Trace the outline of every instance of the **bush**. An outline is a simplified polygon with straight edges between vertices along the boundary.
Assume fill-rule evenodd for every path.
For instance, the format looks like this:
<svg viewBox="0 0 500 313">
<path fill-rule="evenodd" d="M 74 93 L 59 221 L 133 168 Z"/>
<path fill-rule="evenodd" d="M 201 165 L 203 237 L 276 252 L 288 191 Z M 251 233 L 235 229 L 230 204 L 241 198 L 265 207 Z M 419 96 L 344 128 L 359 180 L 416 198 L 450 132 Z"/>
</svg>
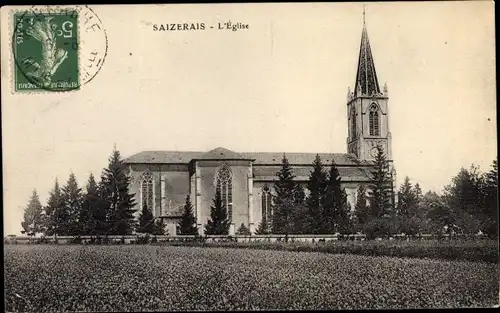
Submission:
<svg viewBox="0 0 500 313">
<path fill-rule="evenodd" d="M 41 238 L 40 236 L 39 243 L 42 244 L 49 244 L 50 242 L 50 241 L 46 236 L 42 236 Z"/>
<path fill-rule="evenodd" d="M 144 236 L 137 236 L 137 238 L 136 243 L 139 244 L 146 244 L 150 243 L 150 236 L 151 235 L 147 234 Z"/>
<path fill-rule="evenodd" d="M 71 244 L 82 244 L 82 240 L 81 237 L 77 236 L 77 237 L 73 238 L 68 242 Z"/>
<path fill-rule="evenodd" d="M 236 233 L 236 235 L 251 235 L 250 229 L 247 227 L 242 223 Z"/>
<path fill-rule="evenodd" d="M 368 239 L 383 238 L 387 237 L 390 233 L 391 231 L 391 225 L 390 221 L 386 218 L 379 218 L 371 220 L 364 225 L 364 233 L 366 234 L 366 238 Z"/>
<path fill-rule="evenodd" d="M 111 243 L 109 238 L 106 236 L 104 237 L 98 237 L 98 244 L 101 244 L 106 245 Z"/>
</svg>

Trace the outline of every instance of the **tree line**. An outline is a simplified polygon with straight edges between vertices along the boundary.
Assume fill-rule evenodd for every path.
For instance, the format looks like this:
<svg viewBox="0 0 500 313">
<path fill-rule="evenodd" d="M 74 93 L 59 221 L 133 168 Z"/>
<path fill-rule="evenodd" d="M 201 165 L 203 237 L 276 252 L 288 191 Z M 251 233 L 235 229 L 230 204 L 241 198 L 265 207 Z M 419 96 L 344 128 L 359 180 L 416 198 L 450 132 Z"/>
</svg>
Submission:
<svg viewBox="0 0 500 313">
<path fill-rule="evenodd" d="M 418 183 L 414 185 L 406 176 L 395 197 L 390 167 L 382 148 L 377 145 L 377 153 L 370 171 L 371 179 L 369 183 L 360 185 L 357 191 L 357 198 L 353 211 L 347 201 L 347 194 L 341 183 L 341 177 L 335 163 L 331 163 L 327 173 L 318 154 L 314 161 L 312 170 L 306 183 L 307 197 L 303 186 L 295 180 L 292 168 L 284 153 L 280 170 L 277 174 L 278 179 L 274 184 L 271 222 L 263 217 L 256 231 L 257 234 L 339 234 L 344 235 L 358 233 L 364 234 L 370 239 L 398 234 L 403 234 L 413 237 L 426 233 L 431 233 L 440 236 L 446 234 L 457 234 L 474 235 L 481 232 L 492 238 L 498 238 L 498 184 L 497 161 L 493 160 L 492 169 L 486 173 L 480 173 L 474 164 L 469 170 L 462 168 L 457 176 L 453 177 L 451 183 L 445 187 L 442 196 L 430 190 L 424 195 Z M 211 210 L 210 218 L 205 228 L 205 234 L 228 235 L 230 223 L 220 198 L 220 194 L 216 193 Z M 186 225 L 193 223 L 192 207 L 186 205 L 184 217 L 187 221 Z M 236 234 L 250 234 L 249 230 L 243 223 Z"/>
<path fill-rule="evenodd" d="M 458 174 L 451 179 L 451 183 L 445 186 L 441 194 L 431 191 L 423 195 L 418 184 L 412 185 L 408 177 L 406 177 L 398 192 L 399 198 L 397 209 L 398 218 L 396 228 L 400 231 L 412 236 L 422 233 L 433 233 L 439 235 L 446 234 L 454 234 L 473 235 L 482 233 L 491 238 L 498 238 L 498 179 L 497 160 L 493 160 L 490 171 L 484 173 L 480 172 L 478 167 L 473 164 L 469 169 L 461 168 Z"/>
<path fill-rule="evenodd" d="M 91 172 L 84 191 L 79 187 L 75 175 L 71 173 L 65 185 L 61 187 L 57 179 L 51 191 L 46 206 L 41 205 L 38 193 L 35 189 L 24 212 L 24 217 L 21 223 L 23 233 L 31 236 L 41 233 L 47 236 L 57 235 L 62 236 L 76 236 L 87 235 L 91 236 L 128 235 L 135 231 L 159 235 L 164 234 L 164 226 L 161 220 L 154 218 L 150 209 L 143 205 L 138 221 L 134 216 L 136 212 L 134 195 L 129 192 L 130 178 L 127 173 L 126 166 L 121 158 L 119 151 L 115 148 L 110 156 L 107 168 L 104 168 L 98 182 Z"/>
<path fill-rule="evenodd" d="M 294 179 L 293 170 L 285 155 L 283 155 L 281 170 L 277 173 L 278 180 L 274 186 L 275 193 L 273 199 L 273 214 L 271 223 L 260 223 L 256 233 L 266 234 L 268 233 L 283 234 L 352 234 L 358 232 L 370 232 L 370 227 L 380 228 L 384 225 L 390 224 L 394 217 L 394 212 L 392 180 L 389 166 L 382 149 L 379 145 L 377 155 L 375 159 L 374 166 L 370 168 L 371 183 L 366 186 L 359 186 L 356 209 L 353 211 L 348 203 L 345 189 L 342 185 L 341 178 L 336 164 L 332 161 L 327 173 L 318 154 L 313 162 L 313 167 L 308 180 L 305 184 L 308 192 L 306 197 L 304 187 Z"/>
<path fill-rule="evenodd" d="M 382 148 L 378 146 L 373 165 L 370 169 L 371 181 L 358 187 L 356 202 L 353 211 L 348 203 L 346 191 L 342 186 L 341 177 L 335 163 L 331 163 L 327 172 L 319 155 L 315 158 L 309 178 L 304 187 L 295 180 L 292 167 L 284 154 L 274 187 L 271 221 L 263 218 L 256 231 L 257 234 L 344 234 L 363 233 L 370 239 L 400 234 L 415 236 L 425 233 L 441 235 L 445 233 L 474 235 L 481 232 L 493 238 L 498 237 L 498 185 L 497 160 L 493 160 L 492 169 L 486 173 L 480 173 L 478 167 L 472 165 L 469 170 L 463 168 L 444 189 L 441 195 L 431 191 L 424 194 L 418 184 L 413 185 L 407 176 L 397 192 L 397 202 L 395 200 L 391 171 Z M 57 179 L 46 206 L 42 206 L 35 189 L 26 209 L 22 225 L 23 233 L 30 235 L 41 233 L 48 235 L 127 235 L 134 232 L 154 234 L 165 234 L 162 219 L 155 219 L 151 209 L 144 201 L 138 220 L 134 218 L 135 208 L 134 195 L 129 192 L 130 179 L 119 153 L 115 148 L 98 183 L 91 173 L 85 191 L 79 188 L 73 173 L 61 189 Z M 219 191 L 217 191 L 210 209 L 210 218 L 204 226 L 205 235 L 228 235 L 230 222 Z M 179 233 L 186 235 L 198 234 L 198 229 L 189 195 L 187 195 L 183 213 L 178 226 Z M 248 227 L 241 223 L 236 234 L 250 234 Z"/>
</svg>

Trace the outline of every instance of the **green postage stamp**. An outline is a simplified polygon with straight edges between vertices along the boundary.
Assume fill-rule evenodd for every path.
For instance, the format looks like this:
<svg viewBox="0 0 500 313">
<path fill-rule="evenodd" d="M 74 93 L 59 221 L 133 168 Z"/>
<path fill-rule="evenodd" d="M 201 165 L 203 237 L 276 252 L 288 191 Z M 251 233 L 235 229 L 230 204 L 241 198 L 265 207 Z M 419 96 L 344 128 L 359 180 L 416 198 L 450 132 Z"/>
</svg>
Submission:
<svg viewBox="0 0 500 313">
<path fill-rule="evenodd" d="M 77 6 L 54 9 L 45 7 L 34 6 L 29 9 L 14 12 L 13 21 L 12 47 L 14 64 L 13 75 L 14 92 L 52 91 L 56 92 L 78 90 L 83 85 L 93 79 L 102 67 L 107 51 L 107 38 L 106 33 L 98 16 L 88 6 Z"/>
<path fill-rule="evenodd" d="M 78 13 L 74 11 L 67 11 L 63 13 L 51 13 L 21 12 L 15 13 L 15 34 L 13 39 L 15 67 L 14 73 L 15 79 L 15 91 L 42 89 L 57 91 L 63 91 L 80 88 L 78 46 Z"/>
</svg>

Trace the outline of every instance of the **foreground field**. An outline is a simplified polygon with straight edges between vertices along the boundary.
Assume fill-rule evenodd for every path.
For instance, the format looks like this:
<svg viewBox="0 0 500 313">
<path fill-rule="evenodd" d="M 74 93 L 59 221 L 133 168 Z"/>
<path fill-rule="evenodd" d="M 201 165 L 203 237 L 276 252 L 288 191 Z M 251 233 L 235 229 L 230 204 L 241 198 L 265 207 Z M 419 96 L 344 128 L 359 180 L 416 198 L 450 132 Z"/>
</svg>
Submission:
<svg viewBox="0 0 500 313">
<path fill-rule="evenodd" d="M 257 309 L 332 309 L 489 307 L 498 303 L 498 270 L 496 264 L 474 262 L 429 260 L 277 251 L 163 246 L 29 246 L 5 246 L 5 311 L 120 311 Z"/>
</svg>

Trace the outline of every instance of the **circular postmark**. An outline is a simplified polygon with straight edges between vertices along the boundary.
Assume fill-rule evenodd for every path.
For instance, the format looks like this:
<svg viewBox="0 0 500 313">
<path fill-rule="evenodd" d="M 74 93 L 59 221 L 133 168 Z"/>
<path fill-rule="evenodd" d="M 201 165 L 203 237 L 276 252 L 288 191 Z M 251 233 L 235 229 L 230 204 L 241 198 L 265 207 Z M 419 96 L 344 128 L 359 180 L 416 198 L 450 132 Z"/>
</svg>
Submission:
<svg viewBox="0 0 500 313">
<path fill-rule="evenodd" d="M 14 60 L 14 82 L 16 91 L 44 90 L 49 91 L 68 91 L 78 89 L 83 85 L 89 82 L 98 74 L 104 63 L 108 49 L 107 35 L 101 21 L 92 9 L 87 6 L 33 6 L 29 9 L 14 13 L 14 28 L 12 42 L 12 49 Z"/>
</svg>

